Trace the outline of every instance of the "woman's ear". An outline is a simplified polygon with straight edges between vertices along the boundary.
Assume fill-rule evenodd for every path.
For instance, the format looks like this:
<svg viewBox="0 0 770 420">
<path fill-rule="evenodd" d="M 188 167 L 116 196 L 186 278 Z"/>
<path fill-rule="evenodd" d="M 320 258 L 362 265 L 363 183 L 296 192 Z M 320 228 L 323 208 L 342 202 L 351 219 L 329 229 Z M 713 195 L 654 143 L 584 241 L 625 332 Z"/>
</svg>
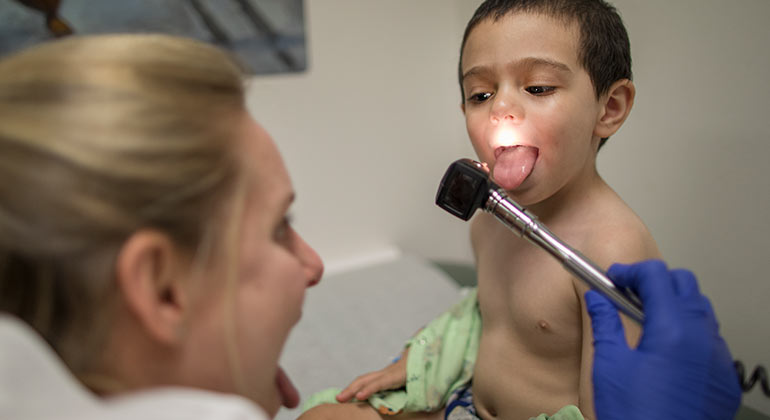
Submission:
<svg viewBox="0 0 770 420">
<path fill-rule="evenodd" d="M 635 87 L 632 81 L 628 79 L 622 79 L 617 81 L 611 86 L 606 94 L 601 98 L 602 106 L 594 131 L 594 135 L 600 138 L 607 138 L 614 134 L 623 124 L 630 112 L 634 102 L 635 92 Z"/>
<path fill-rule="evenodd" d="M 122 246 L 117 257 L 115 274 L 118 287 L 124 304 L 150 338 L 162 344 L 171 345 L 179 340 L 184 320 L 186 307 L 185 282 L 188 267 L 183 256 L 167 235 L 153 230 L 140 230 L 129 237 Z"/>
</svg>

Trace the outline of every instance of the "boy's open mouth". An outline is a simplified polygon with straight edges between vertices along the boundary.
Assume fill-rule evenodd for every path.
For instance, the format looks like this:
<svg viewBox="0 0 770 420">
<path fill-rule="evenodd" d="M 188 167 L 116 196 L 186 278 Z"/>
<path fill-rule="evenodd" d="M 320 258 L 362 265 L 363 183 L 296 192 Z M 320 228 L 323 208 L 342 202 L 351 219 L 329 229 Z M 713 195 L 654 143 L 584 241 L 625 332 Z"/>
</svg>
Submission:
<svg viewBox="0 0 770 420">
<path fill-rule="evenodd" d="M 507 191 L 512 191 L 519 187 L 530 174 L 533 169 L 539 153 L 539 148 L 528 146 L 505 146 L 499 147 L 494 151 L 495 157 L 495 163 L 492 175 L 493 180 L 501 187 Z"/>
</svg>

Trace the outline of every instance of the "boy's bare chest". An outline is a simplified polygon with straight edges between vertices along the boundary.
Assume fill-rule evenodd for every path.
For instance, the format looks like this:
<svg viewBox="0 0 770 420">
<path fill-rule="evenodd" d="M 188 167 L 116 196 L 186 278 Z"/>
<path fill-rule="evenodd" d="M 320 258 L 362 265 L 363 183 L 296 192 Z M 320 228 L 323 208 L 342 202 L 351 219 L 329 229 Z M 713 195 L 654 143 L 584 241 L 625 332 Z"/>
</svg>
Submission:
<svg viewBox="0 0 770 420">
<path fill-rule="evenodd" d="M 508 335 L 510 339 L 517 341 L 523 346 L 522 350 L 548 357 L 566 356 L 581 345 L 581 309 L 579 295 L 574 286 L 573 279 L 562 266 L 543 250 L 523 239 L 514 237 L 507 232 L 501 232 L 508 236 L 491 237 L 481 243 L 476 243 L 479 286 L 478 294 L 485 334 L 497 332 L 501 335 Z"/>
</svg>

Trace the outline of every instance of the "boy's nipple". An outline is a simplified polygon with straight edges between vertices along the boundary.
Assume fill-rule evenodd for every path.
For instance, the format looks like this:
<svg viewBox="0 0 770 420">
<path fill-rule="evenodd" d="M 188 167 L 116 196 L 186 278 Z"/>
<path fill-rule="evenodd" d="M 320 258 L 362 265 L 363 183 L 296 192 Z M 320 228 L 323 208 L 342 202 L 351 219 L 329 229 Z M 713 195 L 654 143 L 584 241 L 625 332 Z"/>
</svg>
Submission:
<svg viewBox="0 0 770 420">
<path fill-rule="evenodd" d="M 507 191 L 512 191 L 519 187 L 530 174 L 533 169 L 538 156 L 538 148 L 527 146 L 513 146 L 511 147 L 500 147 L 495 150 L 496 161 L 493 170 L 493 180 L 504 189 Z"/>
</svg>

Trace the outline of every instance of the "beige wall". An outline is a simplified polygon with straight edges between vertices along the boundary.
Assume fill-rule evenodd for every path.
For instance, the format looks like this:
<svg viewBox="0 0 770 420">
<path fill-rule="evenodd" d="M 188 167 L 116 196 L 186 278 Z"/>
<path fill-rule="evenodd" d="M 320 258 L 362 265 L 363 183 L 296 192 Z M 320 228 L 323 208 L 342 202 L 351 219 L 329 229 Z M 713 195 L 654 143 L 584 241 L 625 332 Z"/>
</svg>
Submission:
<svg viewBox="0 0 770 420">
<path fill-rule="evenodd" d="M 470 259 L 464 224 L 452 220 L 433 204 L 433 197 L 444 170 L 451 160 L 468 153 L 460 109 L 455 70 L 460 35 L 458 29 L 467 17 L 458 11 L 463 0 L 386 0 L 306 1 L 307 39 L 309 46 L 309 70 L 306 74 L 253 79 L 252 110 L 276 139 L 285 157 L 299 195 L 296 210 L 296 225 L 332 267 L 350 260 L 386 252 L 393 246 L 422 255 Z"/>
<path fill-rule="evenodd" d="M 357 261 L 387 256 L 394 247 L 425 257 L 471 261 L 466 226 L 433 205 L 434 193 L 445 168 L 454 158 L 471 155 L 459 109 L 456 63 L 462 29 L 479 0 L 315 0 L 306 2 L 310 69 L 305 74 L 254 78 L 250 103 L 255 115 L 274 136 L 285 157 L 298 193 L 295 225 L 334 270 Z M 733 354 L 751 364 L 761 362 L 770 366 L 770 278 L 765 269 L 769 249 L 764 240 L 770 236 L 770 183 L 763 169 L 770 154 L 770 85 L 768 81 L 770 28 L 764 21 L 770 14 L 770 2 L 763 0 L 718 1 L 714 0 L 615 0 L 630 32 L 638 96 L 630 119 L 599 155 L 600 172 L 647 222 L 671 265 L 691 268 L 699 276 L 703 289 L 712 299 Z M 770 402 L 755 390 L 745 401 L 770 415 Z"/>
<path fill-rule="evenodd" d="M 742 0 L 730 2 L 717 0 L 615 0 L 629 30 L 638 96 L 630 120 L 599 157 L 601 173 L 646 221 L 672 265 L 690 268 L 698 275 L 703 289 L 711 298 L 733 356 L 753 365 L 760 362 L 770 367 L 770 275 L 767 269 L 770 251 L 767 241 L 770 236 L 770 178 L 767 173 L 770 150 L 770 48 L 770 28 L 765 21 L 770 15 L 770 2 L 763 0 Z M 770 415 L 770 401 L 756 388 L 744 401 Z"/>
</svg>

